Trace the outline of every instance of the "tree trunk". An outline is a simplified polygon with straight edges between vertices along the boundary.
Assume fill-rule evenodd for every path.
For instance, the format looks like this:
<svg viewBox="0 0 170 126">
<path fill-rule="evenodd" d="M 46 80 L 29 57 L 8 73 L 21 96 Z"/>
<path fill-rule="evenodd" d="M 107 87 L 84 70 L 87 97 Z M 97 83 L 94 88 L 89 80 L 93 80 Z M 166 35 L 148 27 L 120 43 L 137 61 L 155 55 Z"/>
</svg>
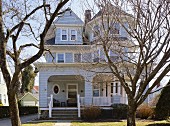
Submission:
<svg viewBox="0 0 170 126">
<path fill-rule="evenodd" d="M 135 117 L 136 119 L 136 107 L 133 105 L 129 105 L 128 108 L 127 121 L 127 126 L 136 126 Z"/>
<path fill-rule="evenodd" d="M 9 89 L 8 93 L 9 107 L 10 114 L 11 120 L 11 122 L 12 126 L 21 126 L 21 123 L 19 115 L 18 102 L 17 103 L 16 93 L 14 91 L 10 91 Z"/>
</svg>

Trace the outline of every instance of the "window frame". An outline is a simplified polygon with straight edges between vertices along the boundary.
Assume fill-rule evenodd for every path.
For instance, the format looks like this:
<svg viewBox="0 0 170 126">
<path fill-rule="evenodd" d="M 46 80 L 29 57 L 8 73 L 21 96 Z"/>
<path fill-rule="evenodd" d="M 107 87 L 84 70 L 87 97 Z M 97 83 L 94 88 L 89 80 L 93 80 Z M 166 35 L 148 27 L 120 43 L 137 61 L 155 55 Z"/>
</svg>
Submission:
<svg viewBox="0 0 170 126">
<path fill-rule="evenodd" d="M 100 34 L 101 36 L 101 29 L 99 24 L 94 24 L 96 25 L 93 25 L 92 31 L 92 35 L 93 39 L 96 39 Z M 98 28 L 98 29 L 95 30 L 95 26 L 99 27 Z M 98 34 L 99 35 L 94 35 L 97 34 Z M 96 33 L 95 34 L 95 32 L 96 32 Z M 99 33 L 97 33 L 97 32 L 98 32 Z"/>
<path fill-rule="evenodd" d="M 65 63 L 65 57 L 65 53 L 56 53 L 57 57 L 56 55 L 57 59 L 56 57 L 57 61 L 55 62 L 60 63 Z M 63 60 L 64 62 L 58 62 L 59 60 L 59 56 L 57 55 L 62 54 L 63 54 Z"/>
<path fill-rule="evenodd" d="M 68 29 L 66 29 L 62 28 L 60 34 L 61 32 L 61 41 L 68 41 Z M 67 40 L 63 40 L 63 32 L 65 29 L 66 33 L 67 34 L 65 34 L 67 38 L 65 39 Z"/>
<path fill-rule="evenodd" d="M 54 95 L 58 95 L 60 91 L 60 86 L 58 84 L 54 84 L 52 90 Z M 54 87 L 57 86 L 58 88 L 58 93 L 55 93 L 54 91 Z"/>
<path fill-rule="evenodd" d="M 117 22 L 111 22 L 109 27 L 110 27 L 109 33 L 110 35 L 122 35 L 120 34 L 121 33 L 121 26 L 120 23 Z M 111 29 L 113 32 L 115 29 L 118 30 L 118 33 L 111 33 Z M 116 24 L 118 24 L 119 29 L 116 28 Z M 114 26 L 114 27 L 111 27 Z M 114 29 L 113 28 L 114 28 Z M 113 30 L 112 29 L 113 29 Z"/>
<path fill-rule="evenodd" d="M 97 83 L 97 85 L 93 85 L 93 93 L 93 97 L 100 97 L 100 87 Z M 98 96 L 94 96 L 94 91 L 98 91 Z M 96 86 L 98 88 L 94 88 Z"/>
<path fill-rule="evenodd" d="M 70 29 L 70 41 L 76 41 L 77 39 L 77 30 L 75 29 Z M 72 31 L 75 31 L 75 40 L 72 40 Z"/>
<path fill-rule="evenodd" d="M 73 62 L 76 63 L 81 63 L 82 61 L 82 54 L 80 53 L 73 53 Z M 75 54 L 80 54 L 80 62 L 75 62 Z"/>
</svg>

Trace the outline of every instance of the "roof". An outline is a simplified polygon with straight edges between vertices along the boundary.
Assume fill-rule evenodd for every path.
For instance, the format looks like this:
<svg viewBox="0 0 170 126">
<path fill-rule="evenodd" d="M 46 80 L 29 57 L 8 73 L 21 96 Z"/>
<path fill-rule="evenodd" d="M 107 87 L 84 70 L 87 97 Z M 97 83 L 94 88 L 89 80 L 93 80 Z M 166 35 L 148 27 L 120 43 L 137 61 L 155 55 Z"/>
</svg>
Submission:
<svg viewBox="0 0 170 126">
<path fill-rule="evenodd" d="M 21 100 L 28 95 L 30 95 L 36 99 L 39 100 L 39 94 L 33 94 L 29 92 L 25 93 L 22 97 L 20 95 L 21 98 L 18 99 Z"/>
<path fill-rule="evenodd" d="M 109 14 L 113 14 L 117 15 L 120 14 L 129 16 L 133 16 L 132 15 L 126 12 L 120 8 L 111 4 L 108 4 L 108 6 L 101 7 L 103 8 L 95 15 L 94 16 L 91 20 L 93 20 L 100 16 L 102 16 L 104 14 L 105 15 Z"/>
<path fill-rule="evenodd" d="M 33 86 L 33 89 L 38 92 L 39 92 L 39 86 Z"/>
<path fill-rule="evenodd" d="M 54 22 L 54 24 L 72 24 L 79 25 L 77 24 L 81 25 L 84 25 L 84 23 L 70 8 L 68 12 L 67 10 L 64 14 L 63 12 L 63 15 L 59 16 Z"/>
<path fill-rule="evenodd" d="M 52 38 L 47 40 L 46 39 L 45 45 L 55 45 L 55 37 Z"/>
</svg>

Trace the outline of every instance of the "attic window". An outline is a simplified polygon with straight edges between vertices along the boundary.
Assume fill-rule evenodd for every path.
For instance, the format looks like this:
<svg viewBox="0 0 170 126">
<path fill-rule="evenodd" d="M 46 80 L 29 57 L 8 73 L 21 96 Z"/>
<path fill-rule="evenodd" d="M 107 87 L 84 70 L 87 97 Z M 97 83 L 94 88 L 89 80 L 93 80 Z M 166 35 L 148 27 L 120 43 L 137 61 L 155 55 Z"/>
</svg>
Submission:
<svg viewBox="0 0 170 126">
<path fill-rule="evenodd" d="M 71 40 L 76 40 L 76 31 L 75 30 L 71 30 Z"/>
<path fill-rule="evenodd" d="M 120 24 L 118 23 L 111 23 L 110 28 L 110 34 L 120 34 Z"/>
<path fill-rule="evenodd" d="M 62 30 L 62 40 L 67 40 L 67 30 Z"/>
</svg>

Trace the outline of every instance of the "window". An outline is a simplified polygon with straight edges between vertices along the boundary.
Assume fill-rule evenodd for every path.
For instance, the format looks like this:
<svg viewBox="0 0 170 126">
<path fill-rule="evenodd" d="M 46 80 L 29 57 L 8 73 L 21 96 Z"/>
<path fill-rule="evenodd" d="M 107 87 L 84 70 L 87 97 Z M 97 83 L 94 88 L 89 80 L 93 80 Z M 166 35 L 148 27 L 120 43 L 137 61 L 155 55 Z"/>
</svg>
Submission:
<svg viewBox="0 0 170 126">
<path fill-rule="evenodd" d="M 118 93 L 118 83 L 116 83 L 115 88 L 115 93 Z"/>
<path fill-rule="evenodd" d="M 100 93 L 99 89 L 100 89 L 98 85 L 94 85 L 93 88 L 93 97 L 99 97 Z"/>
<path fill-rule="evenodd" d="M 113 83 L 111 83 L 111 93 L 113 93 Z"/>
<path fill-rule="evenodd" d="M 74 40 L 76 40 L 76 30 L 71 30 L 71 38 L 72 42 Z"/>
<path fill-rule="evenodd" d="M 58 94 L 59 92 L 59 86 L 58 85 L 54 85 L 53 90 L 54 94 Z"/>
<path fill-rule="evenodd" d="M 100 35 L 100 29 L 99 25 L 95 25 L 93 28 L 93 36 L 94 38 Z"/>
<path fill-rule="evenodd" d="M 62 30 L 62 40 L 67 40 L 67 30 Z"/>
<path fill-rule="evenodd" d="M 58 63 L 64 63 L 64 54 L 60 53 L 62 54 L 58 54 Z"/>
<path fill-rule="evenodd" d="M 96 50 L 93 55 L 93 62 L 99 62 L 99 50 Z"/>
<path fill-rule="evenodd" d="M 81 54 L 79 52 L 78 54 L 74 54 L 74 62 L 81 62 Z"/>
<path fill-rule="evenodd" d="M 110 28 L 110 34 L 119 34 L 120 30 L 120 26 L 119 23 L 111 23 Z"/>
</svg>

